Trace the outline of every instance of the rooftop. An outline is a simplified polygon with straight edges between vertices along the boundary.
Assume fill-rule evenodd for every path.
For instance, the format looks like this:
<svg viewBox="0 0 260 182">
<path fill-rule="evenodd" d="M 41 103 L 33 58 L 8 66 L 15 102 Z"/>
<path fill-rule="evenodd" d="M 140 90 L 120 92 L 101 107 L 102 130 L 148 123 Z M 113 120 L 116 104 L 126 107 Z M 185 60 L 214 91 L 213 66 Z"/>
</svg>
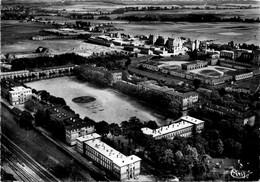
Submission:
<svg viewBox="0 0 260 182">
<path fill-rule="evenodd" d="M 2 80 L 1 81 L 1 88 L 10 89 L 13 87 L 15 87 L 18 86 L 16 87 L 21 86 L 21 83 L 16 82 L 13 80 L 9 78 Z"/>
<path fill-rule="evenodd" d="M 67 119 L 74 118 L 72 119 L 79 118 L 77 117 L 79 116 L 74 113 L 66 110 L 60 107 L 55 107 L 53 108 L 49 108 L 48 110 L 51 114 L 50 116 L 52 119 L 61 120 L 63 121 Z"/>
<path fill-rule="evenodd" d="M 164 66 L 160 68 L 163 69 L 172 70 L 176 70 L 180 69 L 180 66 L 178 65 L 171 65 L 169 66 Z"/>
<path fill-rule="evenodd" d="M 17 115 L 21 115 L 22 113 L 22 112 L 19 108 L 15 107 L 11 110 Z"/>
<path fill-rule="evenodd" d="M 161 63 L 154 61 L 142 61 L 144 62 L 140 62 L 140 64 L 146 64 L 154 66 L 161 66 L 165 63 Z"/>
<path fill-rule="evenodd" d="M 22 86 L 17 86 L 10 88 L 13 90 L 10 90 L 10 93 L 15 92 L 27 91 L 32 90 L 30 88 L 26 88 Z"/>
<path fill-rule="evenodd" d="M 233 53 L 235 52 L 233 51 L 225 50 L 221 50 L 220 52 Z"/>
<path fill-rule="evenodd" d="M 207 61 L 197 60 L 195 61 L 194 61 L 186 63 L 180 64 L 183 65 L 192 65 L 202 63 L 207 63 Z"/>
<path fill-rule="evenodd" d="M 205 123 L 204 122 L 204 121 L 198 119 L 188 116 L 184 116 L 180 118 L 182 119 L 180 120 L 183 120 L 190 123 L 195 124 Z"/>
<path fill-rule="evenodd" d="M 177 131 L 185 128 L 193 126 L 194 125 L 190 123 L 185 121 L 180 121 L 182 122 L 175 123 L 165 126 L 163 126 L 157 129 L 153 130 L 149 128 L 142 128 L 143 133 L 148 135 L 152 135 L 153 137 L 157 137 L 163 135 Z"/>
<path fill-rule="evenodd" d="M 22 70 L 20 71 L 16 71 L 6 72 L 2 72 L 1 70 L 0 75 L 8 75 L 11 74 L 9 75 L 18 74 L 26 74 L 30 72 L 27 70 Z"/>
<path fill-rule="evenodd" d="M 126 156 L 108 145 L 100 140 L 98 140 L 94 139 L 94 140 L 87 141 L 84 143 L 91 147 L 96 151 L 103 155 L 112 161 L 113 161 L 113 163 L 120 167 L 136 162 L 141 160 L 140 158 L 134 155 L 128 156 Z"/>
<path fill-rule="evenodd" d="M 77 141 L 82 142 L 83 142 L 94 139 L 100 138 L 102 137 L 98 134 L 96 133 L 93 133 L 83 136 L 77 138 Z"/>
</svg>

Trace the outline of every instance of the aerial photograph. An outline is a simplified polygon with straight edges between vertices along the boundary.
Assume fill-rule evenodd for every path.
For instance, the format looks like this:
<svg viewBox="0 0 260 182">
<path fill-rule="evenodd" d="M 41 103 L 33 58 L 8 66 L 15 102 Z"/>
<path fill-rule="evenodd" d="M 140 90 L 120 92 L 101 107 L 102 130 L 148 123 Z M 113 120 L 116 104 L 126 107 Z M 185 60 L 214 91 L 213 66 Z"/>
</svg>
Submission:
<svg viewBox="0 0 260 182">
<path fill-rule="evenodd" d="M 1 99 L 0 152 L 1 170 L 0 181 L 37 182 L 126 182 L 231 181 L 260 181 L 260 0 L 1 0 L 1 42 L 0 61 Z"/>
</svg>

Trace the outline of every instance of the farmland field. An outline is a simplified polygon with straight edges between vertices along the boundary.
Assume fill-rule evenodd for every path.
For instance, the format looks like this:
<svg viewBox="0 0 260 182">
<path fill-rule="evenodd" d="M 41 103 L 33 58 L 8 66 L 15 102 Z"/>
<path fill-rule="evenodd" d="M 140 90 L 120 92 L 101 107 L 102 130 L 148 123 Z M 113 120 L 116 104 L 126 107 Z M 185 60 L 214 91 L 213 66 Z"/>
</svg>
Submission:
<svg viewBox="0 0 260 182">
<path fill-rule="evenodd" d="M 37 35 L 40 30 L 51 27 L 51 25 L 41 24 L 39 24 L 28 22 L 23 23 L 16 20 L 2 20 L 1 23 L 1 45 L 15 43 L 13 42 L 18 42 L 22 40 L 27 40 L 31 38 L 32 36 Z"/>
<path fill-rule="evenodd" d="M 226 43 L 232 40 L 237 43 L 243 43 L 254 44 L 258 45 L 260 41 L 260 23 L 248 24 L 250 23 L 229 23 L 231 22 L 223 23 L 199 23 L 177 22 L 155 22 L 151 23 L 135 23 L 115 24 L 115 28 L 124 28 L 124 33 L 136 35 L 141 34 L 147 35 L 152 34 L 159 34 L 168 37 L 187 37 L 192 39 L 207 40 L 216 40 L 213 42 L 220 43 Z"/>
<path fill-rule="evenodd" d="M 208 14 L 212 14 L 223 17 L 230 17 L 239 16 L 242 18 L 255 18 L 253 19 L 260 17 L 259 9 L 235 9 L 229 10 L 231 9 L 207 10 L 203 10 L 185 9 L 177 9 L 173 10 L 155 11 L 140 11 L 128 12 L 124 13 L 124 16 L 131 15 L 154 15 L 169 14 L 178 16 L 182 15 L 195 14 L 203 14 L 207 15 Z"/>
</svg>

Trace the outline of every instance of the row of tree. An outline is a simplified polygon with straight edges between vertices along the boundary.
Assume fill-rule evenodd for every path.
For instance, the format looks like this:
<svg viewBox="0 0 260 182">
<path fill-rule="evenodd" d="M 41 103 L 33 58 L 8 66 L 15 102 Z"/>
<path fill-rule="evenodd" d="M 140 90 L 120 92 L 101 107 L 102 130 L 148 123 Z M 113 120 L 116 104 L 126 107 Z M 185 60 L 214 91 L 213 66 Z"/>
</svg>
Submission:
<svg viewBox="0 0 260 182">
<path fill-rule="evenodd" d="M 53 56 L 55 57 L 46 57 L 28 58 L 16 59 L 12 60 L 11 64 L 12 66 L 12 70 L 16 71 L 17 70 L 22 70 L 36 68 L 41 68 L 57 66 L 61 66 L 69 64 L 74 64 L 78 65 L 87 64 L 95 64 L 98 66 L 102 66 L 112 70 L 121 69 L 125 66 L 121 64 L 119 60 L 127 59 L 126 60 L 131 56 L 134 56 L 130 54 L 123 54 L 119 52 L 115 52 L 114 54 L 101 54 L 97 56 L 93 55 L 87 58 L 76 54 L 74 53 L 69 53 L 58 55 Z"/>
<path fill-rule="evenodd" d="M 167 117 L 174 118 L 176 118 L 180 116 L 179 110 L 180 111 L 181 109 L 181 103 L 179 103 L 171 97 L 168 95 L 161 92 L 157 92 L 152 90 L 146 90 L 138 88 L 136 85 L 124 83 L 125 82 L 116 82 L 114 85 L 116 89 L 123 93 L 131 96 L 147 103 L 158 108 L 163 108 L 164 111 Z"/>
<path fill-rule="evenodd" d="M 166 14 L 156 15 L 154 14 L 148 14 L 144 16 L 142 15 L 133 15 L 123 16 L 119 16 L 115 19 L 121 20 L 134 21 L 172 21 L 177 22 L 175 21 L 188 22 L 243 22 L 247 23 L 260 22 L 259 18 L 257 19 L 243 19 L 240 17 L 236 17 L 222 18 L 219 16 L 212 14 L 207 14 L 207 16 L 206 16 L 203 14 L 190 14 L 186 15 Z"/>
<path fill-rule="evenodd" d="M 80 67 L 76 67 L 74 71 L 78 79 L 92 83 L 102 87 L 106 87 L 110 85 L 112 82 L 112 76 L 110 72 L 108 71 L 103 70 L 97 71 L 99 70 L 94 70 L 93 71 L 94 67 L 88 66 L 78 66 Z"/>
</svg>

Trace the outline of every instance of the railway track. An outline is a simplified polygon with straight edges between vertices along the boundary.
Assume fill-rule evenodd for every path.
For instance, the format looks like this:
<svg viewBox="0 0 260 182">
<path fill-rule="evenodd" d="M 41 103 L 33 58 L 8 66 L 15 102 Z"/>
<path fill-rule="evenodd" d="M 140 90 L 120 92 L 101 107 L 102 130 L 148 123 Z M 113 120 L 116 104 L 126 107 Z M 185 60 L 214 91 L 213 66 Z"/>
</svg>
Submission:
<svg viewBox="0 0 260 182">
<path fill-rule="evenodd" d="M 28 173 L 24 176 L 23 177 L 30 181 L 34 182 L 35 181 L 53 181 L 51 182 L 59 181 L 59 180 L 45 169 L 27 154 L 22 150 L 18 147 L 3 134 L 1 134 L 1 137 L 2 145 L 15 155 L 16 155 L 18 159 L 21 159 L 18 161 L 20 164 L 24 164 L 36 174 L 41 178 L 39 179 L 34 179 L 36 178 L 32 176 L 34 175 L 28 175 Z M 8 160 L 10 164 L 14 164 L 14 162 L 16 159 L 14 157 L 7 154 L 7 160 Z M 24 173 L 24 170 L 21 172 Z"/>
<path fill-rule="evenodd" d="M 4 145 L 1 146 L 3 162 L 6 162 L 11 169 L 15 172 L 17 176 L 24 181 L 32 182 L 37 181 L 42 181 L 42 180 L 25 169 L 22 162 L 15 157 Z"/>
</svg>

